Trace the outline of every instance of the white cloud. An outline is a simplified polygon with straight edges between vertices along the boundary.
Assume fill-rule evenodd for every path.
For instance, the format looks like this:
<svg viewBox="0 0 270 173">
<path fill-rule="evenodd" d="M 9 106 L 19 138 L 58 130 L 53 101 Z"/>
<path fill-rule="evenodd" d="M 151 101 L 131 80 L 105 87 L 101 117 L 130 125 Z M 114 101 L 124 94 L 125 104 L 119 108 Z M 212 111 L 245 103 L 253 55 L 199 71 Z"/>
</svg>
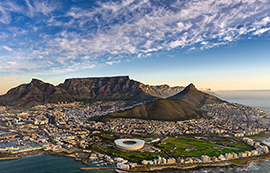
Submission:
<svg viewBox="0 0 270 173">
<path fill-rule="evenodd" d="M 264 28 L 260 29 L 255 32 L 254 31 L 254 35 L 260 35 L 270 30 L 270 26 L 269 28 Z"/>
<path fill-rule="evenodd" d="M 20 1 L 22 2 L 21 5 L 17 4 L 16 1 L 6 0 L 4 0 L 0 2 L 0 22 L 4 24 L 8 24 L 11 23 L 12 20 L 19 19 L 16 17 L 17 18 L 12 18 L 12 14 L 15 13 L 22 15 L 24 15 L 30 17 L 34 17 L 36 14 L 41 13 L 44 15 L 47 15 L 54 11 L 55 9 L 60 7 L 60 3 L 55 2 L 51 1 L 50 2 L 46 0 L 30 0 Z M 25 3 L 25 6 L 23 6 L 23 3 Z"/>
<path fill-rule="evenodd" d="M 47 2 L 49 1 L 42 0 L 44 1 L 36 0 L 31 3 L 29 0 L 25 0 L 26 5 L 27 3 L 28 10 L 27 15 L 30 17 L 35 17 L 33 16 L 37 13 L 43 13 L 41 14 L 47 15 L 56 9 L 57 6 L 59 6 L 59 3 L 54 2 L 54 4 Z"/>
<path fill-rule="evenodd" d="M 13 61 L 9 61 L 9 63 L 8 61 L 4 67 L 4 69 L 17 68 L 15 67 L 19 64 L 18 63 Z"/>
<path fill-rule="evenodd" d="M 2 46 L 2 48 L 4 48 L 6 50 L 10 52 L 14 50 L 13 49 L 7 46 Z"/>
<path fill-rule="evenodd" d="M 83 67 L 92 68 L 101 64 L 111 65 L 119 62 L 123 59 L 138 57 L 146 57 L 149 53 L 153 53 L 160 50 L 169 50 L 177 48 L 187 48 L 187 51 L 207 49 L 234 42 L 246 36 L 259 35 L 266 33 L 270 30 L 270 0 L 191 0 L 187 1 L 173 0 L 165 6 L 162 1 L 142 0 L 100 1 L 93 7 L 84 7 L 75 5 L 69 8 L 63 13 L 56 15 L 52 14 L 61 4 L 66 2 L 43 0 L 24 0 L 25 6 L 19 5 L 11 1 L 0 4 L 0 22 L 4 24 L 8 24 L 13 21 L 10 14 L 15 13 L 34 18 L 38 15 L 44 15 L 34 24 L 27 29 L 23 28 L 16 30 L 10 27 L 14 31 L 9 30 L 10 33 L 14 33 L 14 40 L 21 35 L 31 35 L 32 32 L 41 32 L 38 39 L 33 41 L 26 36 L 25 42 L 14 42 L 9 44 L 5 44 L 6 48 L 0 43 L 2 47 L 10 52 L 11 61 L 15 61 L 22 65 L 17 68 L 25 66 L 34 70 L 38 67 L 46 69 L 47 67 L 54 68 L 53 72 L 60 72 L 78 70 L 79 64 Z M 0 38 L 6 39 L 10 35 L 1 33 Z M 15 50 L 14 44 L 18 44 L 21 50 Z M 31 67 L 27 64 L 32 63 L 34 67 Z M 56 33 L 51 33 L 52 29 Z"/>
<path fill-rule="evenodd" d="M 174 11 L 168 8 L 156 6 L 149 1 L 140 1 L 139 5 L 133 1 L 123 1 L 119 3 L 114 2 L 100 3 L 100 7 L 93 10 L 83 10 L 78 8 L 74 8 L 66 14 L 74 18 L 73 24 L 77 23 L 79 27 L 86 27 L 81 23 L 85 24 L 91 20 L 90 17 L 99 15 L 103 16 L 95 22 L 99 26 L 112 24 L 105 29 L 99 28 L 98 32 L 91 36 L 87 35 L 87 42 L 91 43 L 96 46 L 91 47 L 91 52 L 108 52 L 134 54 L 146 53 L 150 51 L 162 49 L 169 49 L 178 47 L 189 46 L 200 42 L 203 40 L 208 41 L 214 38 L 222 42 L 232 42 L 240 38 L 241 35 L 251 32 L 249 28 L 242 27 L 236 28 L 240 25 L 246 25 L 247 22 L 251 23 L 250 26 L 255 26 L 257 31 L 263 24 L 259 25 L 255 23 L 262 18 L 259 16 L 265 16 L 265 12 L 269 9 L 269 2 L 265 1 L 235 1 L 231 0 L 225 1 L 217 1 L 210 0 L 206 1 L 187 1 L 184 6 L 182 1 L 177 1 L 170 6 L 179 9 Z M 268 23 L 268 17 L 262 19 L 264 25 Z M 113 20 L 120 20 L 121 25 L 112 23 Z M 130 20 L 121 22 L 120 17 L 128 18 Z M 128 14 L 134 12 L 131 16 Z M 147 8 L 149 12 L 145 12 Z M 137 14 L 135 10 L 139 11 Z"/>
<path fill-rule="evenodd" d="M 106 62 L 106 64 L 111 65 L 113 65 L 114 62 L 110 61 L 112 62 Z"/>
<path fill-rule="evenodd" d="M 10 23 L 11 19 L 11 17 L 9 13 L 9 10 L 3 6 L 2 7 L 0 3 L 0 22 L 6 24 Z"/>
</svg>

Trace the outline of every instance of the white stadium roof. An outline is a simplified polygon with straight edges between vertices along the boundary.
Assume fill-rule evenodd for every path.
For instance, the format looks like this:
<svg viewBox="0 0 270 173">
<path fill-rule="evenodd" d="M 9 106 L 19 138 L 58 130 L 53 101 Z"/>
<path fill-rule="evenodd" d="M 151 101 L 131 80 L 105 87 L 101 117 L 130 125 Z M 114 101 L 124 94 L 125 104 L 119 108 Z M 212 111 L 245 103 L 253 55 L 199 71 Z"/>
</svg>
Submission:
<svg viewBox="0 0 270 173">
<path fill-rule="evenodd" d="M 145 141 L 137 139 L 118 139 L 114 141 L 115 144 L 117 148 L 125 150 L 138 150 L 144 147 Z"/>
</svg>

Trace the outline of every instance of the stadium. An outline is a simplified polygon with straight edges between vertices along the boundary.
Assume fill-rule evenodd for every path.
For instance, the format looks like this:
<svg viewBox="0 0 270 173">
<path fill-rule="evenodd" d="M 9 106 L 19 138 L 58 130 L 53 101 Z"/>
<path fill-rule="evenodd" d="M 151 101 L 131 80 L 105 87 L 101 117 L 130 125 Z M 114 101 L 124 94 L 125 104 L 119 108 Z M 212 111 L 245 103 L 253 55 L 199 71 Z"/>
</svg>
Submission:
<svg viewBox="0 0 270 173">
<path fill-rule="evenodd" d="M 145 141 L 136 139 L 118 139 L 114 141 L 116 147 L 119 149 L 131 151 L 139 150 L 143 148 L 145 143 Z"/>
</svg>

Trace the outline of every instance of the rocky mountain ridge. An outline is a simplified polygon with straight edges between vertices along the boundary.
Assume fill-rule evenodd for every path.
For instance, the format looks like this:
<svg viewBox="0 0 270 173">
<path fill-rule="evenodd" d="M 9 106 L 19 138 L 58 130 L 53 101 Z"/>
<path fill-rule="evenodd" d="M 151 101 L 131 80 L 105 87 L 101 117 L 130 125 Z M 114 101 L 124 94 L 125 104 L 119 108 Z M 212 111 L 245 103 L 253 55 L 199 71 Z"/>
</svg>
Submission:
<svg viewBox="0 0 270 173">
<path fill-rule="evenodd" d="M 197 90 L 195 86 L 191 83 L 182 91 L 166 99 L 169 100 L 175 100 L 184 101 L 189 103 L 198 108 L 200 108 L 207 104 L 219 103 L 223 103 L 227 101 L 222 100 L 217 97 L 207 93 Z"/>
<path fill-rule="evenodd" d="M 118 76 L 114 77 L 106 77 L 84 78 L 78 78 L 66 79 L 64 83 L 62 83 L 57 86 L 47 83 L 37 79 L 33 79 L 29 84 L 23 84 L 11 89 L 5 94 L 0 97 L 0 105 L 4 105 L 20 107 L 29 107 L 40 104 L 46 103 L 69 102 L 78 101 L 89 102 L 99 100 L 141 100 L 163 98 L 170 96 L 181 91 L 184 87 L 170 87 L 167 85 L 152 86 L 143 84 L 143 83 L 130 79 L 129 76 Z"/>
</svg>

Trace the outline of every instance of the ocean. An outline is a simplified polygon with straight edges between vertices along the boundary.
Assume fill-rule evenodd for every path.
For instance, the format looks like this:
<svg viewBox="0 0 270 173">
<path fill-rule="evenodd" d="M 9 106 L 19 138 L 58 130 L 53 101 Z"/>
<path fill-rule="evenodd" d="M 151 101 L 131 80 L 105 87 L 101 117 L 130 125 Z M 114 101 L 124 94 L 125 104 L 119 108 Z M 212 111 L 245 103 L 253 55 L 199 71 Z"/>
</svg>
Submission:
<svg viewBox="0 0 270 173">
<path fill-rule="evenodd" d="M 39 155 L 23 157 L 17 160 L 0 161 L 0 173 L 75 173 L 80 172 L 88 173 L 86 172 L 97 173 L 111 173 L 116 171 L 111 170 L 89 171 L 80 171 L 79 168 L 86 167 L 82 163 L 71 158 L 56 156 L 41 154 L 43 155 Z M 270 89 L 265 91 L 216 91 L 215 94 L 222 99 L 232 102 L 238 103 L 254 107 L 270 112 Z M 190 170 L 171 170 L 153 171 L 159 173 L 163 172 L 170 173 L 168 172 L 177 173 L 240 173 L 270 173 L 270 160 L 265 161 L 253 162 L 247 167 L 228 166 L 226 167 L 213 167 L 201 168 Z M 270 143 L 270 138 L 268 139 L 263 139 L 262 142 L 269 145 Z"/>
<path fill-rule="evenodd" d="M 89 173 L 87 172 L 96 173 L 109 173 L 113 172 L 113 170 L 91 171 L 84 171 L 78 170 L 82 167 L 87 167 L 80 162 L 82 161 L 75 161 L 74 158 L 65 157 L 42 154 L 39 154 L 41 155 L 37 155 L 22 157 L 17 160 L 12 160 L 0 161 L 0 173 L 82 173 L 80 172 Z"/>
<path fill-rule="evenodd" d="M 226 100 L 230 102 L 238 103 L 253 107 L 257 108 L 270 112 L 270 90 L 233 90 L 231 91 L 214 91 L 215 95 L 224 100 Z"/>
</svg>

